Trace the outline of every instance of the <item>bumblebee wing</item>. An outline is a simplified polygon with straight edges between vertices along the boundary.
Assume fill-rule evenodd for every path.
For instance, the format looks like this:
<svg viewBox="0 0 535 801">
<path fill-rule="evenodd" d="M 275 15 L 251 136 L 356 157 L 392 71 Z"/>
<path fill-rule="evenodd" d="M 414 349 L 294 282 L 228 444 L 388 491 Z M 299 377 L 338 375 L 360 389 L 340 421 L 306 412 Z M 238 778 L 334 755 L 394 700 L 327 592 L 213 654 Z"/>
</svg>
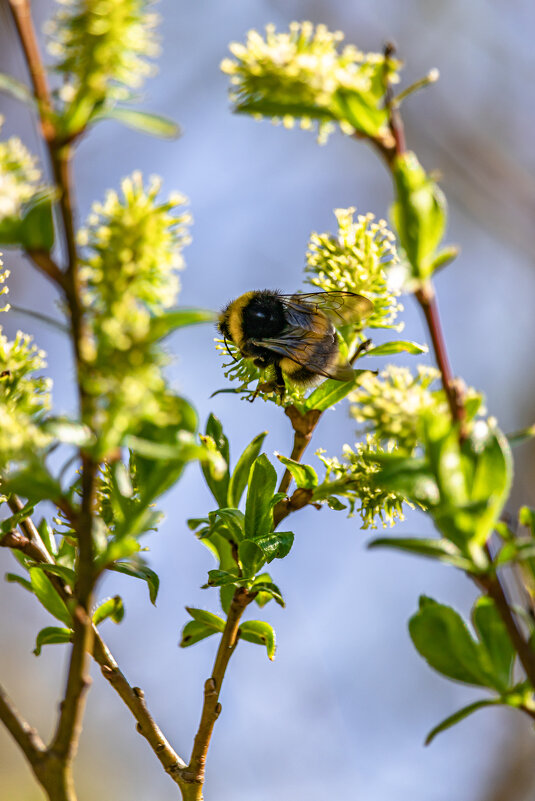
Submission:
<svg viewBox="0 0 535 801">
<path fill-rule="evenodd" d="M 321 335 L 316 334 L 312 331 L 298 327 L 294 327 L 278 338 L 263 338 L 259 340 L 251 340 L 252 344 L 265 348 L 306 368 L 312 372 L 325 377 L 343 381 L 351 380 L 354 376 L 354 371 L 348 362 L 344 361 L 326 367 L 317 349 L 317 343 L 323 339 Z"/>
<path fill-rule="evenodd" d="M 372 314 L 374 307 L 373 303 L 367 298 L 356 293 L 341 291 L 333 291 L 287 295 L 283 295 L 279 297 L 287 309 L 291 324 L 307 327 L 305 319 L 315 312 L 322 312 L 336 325 L 343 325 L 349 323 L 360 323 Z"/>
</svg>

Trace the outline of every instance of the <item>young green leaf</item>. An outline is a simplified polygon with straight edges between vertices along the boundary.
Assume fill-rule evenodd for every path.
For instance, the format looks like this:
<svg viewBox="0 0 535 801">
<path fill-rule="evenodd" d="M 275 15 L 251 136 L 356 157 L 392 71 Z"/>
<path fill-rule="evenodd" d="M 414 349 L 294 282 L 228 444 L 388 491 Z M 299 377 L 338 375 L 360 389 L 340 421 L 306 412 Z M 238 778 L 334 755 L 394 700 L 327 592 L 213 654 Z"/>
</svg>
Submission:
<svg viewBox="0 0 535 801">
<path fill-rule="evenodd" d="M 206 426 L 205 435 L 212 440 L 216 452 L 220 454 L 226 464 L 226 470 L 219 475 L 214 476 L 208 465 L 201 465 L 203 474 L 209 488 L 220 507 L 227 507 L 228 488 L 230 479 L 229 468 L 229 446 L 227 437 L 224 434 L 222 425 L 218 418 L 214 415 L 210 414 Z"/>
<path fill-rule="evenodd" d="M 249 477 L 250 470 L 252 465 L 258 456 L 262 447 L 265 438 L 268 432 L 266 431 L 257 435 L 245 449 L 241 455 L 238 461 L 230 479 L 228 489 L 228 504 L 232 507 L 238 507 Z"/>
<path fill-rule="evenodd" d="M 318 477 L 316 471 L 310 466 L 293 460 L 278 453 L 275 454 L 279 460 L 290 472 L 295 481 L 298 488 L 313 489 L 318 486 Z"/>
<path fill-rule="evenodd" d="M 186 607 L 186 610 L 194 620 L 219 632 L 223 632 L 225 625 L 225 621 L 218 616 L 205 610 L 190 607 Z"/>
<path fill-rule="evenodd" d="M 94 612 L 92 617 L 93 623 L 97 626 L 106 619 L 110 618 L 117 624 L 121 622 L 124 617 L 125 611 L 123 602 L 120 596 L 117 595 L 112 598 L 110 598 L 100 604 Z"/>
<path fill-rule="evenodd" d="M 407 152 L 398 156 L 393 163 L 393 172 L 396 188 L 396 200 L 392 208 L 392 217 L 402 245 L 407 255 L 415 279 L 424 280 L 431 276 L 435 252 L 441 241 L 446 227 L 447 205 L 443 194 L 436 183 L 425 172 L 413 152 Z"/>
<path fill-rule="evenodd" d="M 33 95 L 25 84 L 11 76 L 4 73 L 0 73 L 0 91 L 9 94 L 16 99 L 34 108 L 37 108 L 37 103 Z"/>
<path fill-rule="evenodd" d="M 411 638 L 416 648 L 432 668 L 446 676 L 457 681 L 480 686 L 494 687 L 494 681 L 487 671 L 488 666 L 482 656 L 479 644 L 474 641 L 461 617 L 450 607 L 440 604 L 430 598 L 421 596 L 419 611 L 409 620 L 409 630 Z"/>
<path fill-rule="evenodd" d="M 359 383 L 361 376 L 371 371 L 362 369 L 354 369 L 354 378 L 349 381 L 341 381 L 333 379 L 328 379 L 321 383 L 306 399 L 304 406 L 306 410 L 313 410 L 324 411 L 344 399 L 350 392 L 354 390 Z"/>
<path fill-rule="evenodd" d="M 125 107 L 109 107 L 91 116 L 90 122 L 94 123 L 107 119 L 114 120 L 132 129 L 158 138 L 167 139 L 176 139 L 180 134 L 180 128 L 178 124 L 168 118 L 158 115 L 139 110 L 132 109 Z"/>
<path fill-rule="evenodd" d="M 507 691 L 511 687 L 512 672 L 515 656 L 515 651 L 505 627 L 492 599 L 484 596 L 477 599 L 472 612 L 472 621 L 481 641 L 488 655 L 494 677 L 501 692 Z"/>
<path fill-rule="evenodd" d="M 5 574 L 5 580 L 9 583 L 16 583 L 18 584 L 33 594 L 33 589 L 30 581 L 20 575 L 9 572 Z"/>
<path fill-rule="evenodd" d="M 274 468 L 265 454 L 261 454 L 252 465 L 249 476 L 245 515 L 245 533 L 247 537 L 253 539 L 271 532 L 273 528 L 273 517 L 271 503 L 276 488 L 277 476 Z"/>
<path fill-rule="evenodd" d="M 276 647 L 275 631 L 269 624 L 263 621 L 246 621 L 240 625 L 239 632 L 240 638 L 253 643 L 266 646 L 268 656 L 270 660 L 274 659 Z"/>
<path fill-rule="evenodd" d="M 212 627 L 202 623 L 193 620 L 184 625 L 179 646 L 183 648 L 190 646 L 208 637 L 217 633 L 217 630 Z"/>
<path fill-rule="evenodd" d="M 33 651 L 35 656 L 39 656 L 44 645 L 51 644 L 67 643 L 71 641 L 73 633 L 70 628 L 52 627 L 45 627 L 37 634 L 36 641 L 36 645 Z"/>
<path fill-rule="evenodd" d="M 250 539 L 243 539 L 238 546 L 238 556 L 246 576 L 254 576 L 266 561 L 266 556 L 263 549 L 254 541 Z"/>
<path fill-rule="evenodd" d="M 294 541 L 294 534 L 291 532 L 274 532 L 274 533 L 258 538 L 254 541 L 261 549 L 266 560 L 269 564 L 275 558 L 283 559 L 289 553 Z"/>
<path fill-rule="evenodd" d="M 53 199 L 53 194 L 48 189 L 35 195 L 27 205 L 20 226 L 20 242 L 26 251 L 50 251 L 54 244 Z"/>
<path fill-rule="evenodd" d="M 467 717 L 476 711 L 484 707 L 498 705 L 504 703 L 499 699 L 488 699 L 484 700 L 478 701 L 464 707 L 445 719 L 430 731 L 425 740 L 425 745 L 429 745 L 438 734 L 446 730 Z"/>
<path fill-rule="evenodd" d="M 391 341 L 378 346 L 373 347 L 366 351 L 366 356 L 379 356 L 392 355 L 404 352 L 414 355 L 428 353 L 428 347 L 411 341 Z"/>
<path fill-rule="evenodd" d="M 159 577 L 154 571 L 144 564 L 136 562 L 131 563 L 121 562 L 116 562 L 108 567 L 108 569 L 117 572 L 146 581 L 148 586 L 150 601 L 155 605 L 159 587 Z"/>
<path fill-rule="evenodd" d="M 269 574 L 262 574 L 257 577 L 251 588 L 251 592 L 258 592 L 257 598 L 263 595 L 267 595 L 283 608 L 286 606 L 280 590 L 272 581 L 264 579 L 263 577 Z M 258 603 L 262 607 L 267 601 Z"/>
<path fill-rule="evenodd" d="M 193 308 L 180 308 L 151 318 L 150 325 L 149 341 L 158 341 L 163 339 L 178 329 L 188 326 L 204 323 L 214 323 L 217 319 L 217 314 L 209 310 Z"/>
<path fill-rule="evenodd" d="M 471 571 L 474 567 L 473 563 L 462 555 L 460 550 L 451 542 L 445 538 L 439 539 L 411 538 L 386 537 L 384 538 L 377 538 L 368 543 L 368 548 L 385 547 L 400 550 L 404 552 L 435 559 L 448 563 L 462 570 Z"/>
<path fill-rule="evenodd" d="M 239 586 L 240 582 L 240 578 L 236 574 L 223 570 L 216 570 L 218 569 L 208 571 L 208 583 L 202 587 L 204 588 L 213 587 L 221 587 L 231 585 Z"/>
<path fill-rule="evenodd" d="M 32 567 L 29 571 L 32 589 L 33 592 L 44 607 L 55 617 L 70 627 L 72 620 L 71 615 L 65 603 L 59 595 L 49 579 L 44 572 L 36 567 Z"/>
</svg>

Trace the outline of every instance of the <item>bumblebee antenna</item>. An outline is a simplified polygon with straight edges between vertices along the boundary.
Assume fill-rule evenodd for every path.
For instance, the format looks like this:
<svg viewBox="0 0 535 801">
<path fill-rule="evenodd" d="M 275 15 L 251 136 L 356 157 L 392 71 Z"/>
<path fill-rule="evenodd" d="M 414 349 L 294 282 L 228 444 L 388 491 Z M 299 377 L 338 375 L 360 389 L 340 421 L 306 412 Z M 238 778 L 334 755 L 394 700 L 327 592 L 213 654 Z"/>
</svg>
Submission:
<svg viewBox="0 0 535 801">
<path fill-rule="evenodd" d="M 228 341 L 226 337 L 224 335 L 224 343 L 227 351 L 229 355 L 234 363 L 240 360 L 237 357 L 232 354 L 228 345 Z"/>
</svg>

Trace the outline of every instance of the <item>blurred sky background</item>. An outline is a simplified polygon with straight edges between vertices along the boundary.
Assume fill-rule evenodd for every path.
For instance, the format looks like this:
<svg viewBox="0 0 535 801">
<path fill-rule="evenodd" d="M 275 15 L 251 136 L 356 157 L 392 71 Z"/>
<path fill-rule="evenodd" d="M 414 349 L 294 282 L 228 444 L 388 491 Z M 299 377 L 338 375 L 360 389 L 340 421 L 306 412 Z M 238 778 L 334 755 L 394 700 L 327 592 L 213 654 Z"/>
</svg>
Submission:
<svg viewBox="0 0 535 801">
<path fill-rule="evenodd" d="M 390 178 L 372 150 L 337 133 L 321 148 L 310 133 L 286 130 L 230 114 L 226 78 L 218 70 L 230 42 L 271 21 L 284 30 L 293 18 L 323 22 L 365 50 L 380 50 L 385 40 L 394 39 L 405 62 L 404 86 L 438 66 L 441 80 L 403 105 L 408 141 L 428 169 L 437 168 L 450 203 L 449 241 L 463 246 L 460 258 L 436 278 L 439 302 L 454 372 L 485 393 L 489 410 L 507 432 L 533 423 L 535 188 L 534 5 L 528 0 L 403 0 L 195 0 L 161 0 L 163 50 L 159 73 L 147 86 L 144 107 L 176 118 L 184 135 L 172 144 L 148 138 L 110 122 L 102 123 L 79 144 L 75 165 L 78 217 L 84 219 L 92 203 L 135 169 L 164 176 L 164 192 L 176 189 L 188 194 L 195 221 L 180 303 L 216 308 L 250 288 L 276 287 L 288 292 L 300 287 L 309 233 L 334 229 L 333 208 L 352 206 L 385 217 L 391 200 Z M 483 694 L 435 675 L 414 650 L 406 626 L 422 592 L 467 614 L 476 593 L 466 577 L 450 568 L 365 547 L 372 535 L 342 513 L 307 509 L 289 519 L 297 540 L 289 558 L 270 567 L 288 603 L 285 611 L 271 603 L 260 613 L 276 627 L 279 651 L 273 664 L 259 647 L 241 643 L 227 673 L 208 763 L 206 801 L 267 801 L 273 799 L 387 801 L 533 801 L 535 740 L 523 718 L 510 710 L 482 711 L 423 748 L 424 736 L 439 720 Z M 186 761 L 200 713 L 203 680 L 210 674 L 217 641 L 213 637 L 185 651 L 176 647 L 187 604 L 219 611 L 216 591 L 199 590 L 213 559 L 186 527 L 185 519 L 205 514 L 212 502 L 195 465 L 162 503 L 167 518 L 158 533 L 148 537 L 150 563 L 162 579 L 157 608 L 150 606 L 145 584 L 114 574 L 100 586 L 99 597 L 121 592 L 128 610 L 123 625 L 104 624 L 103 634 L 131 683 L 144 688 L 151 712 Z M 79 801 L 170 801 L 178 797 L 118 696 L 95 670 L 77 766 Z M 0 583 L 0 677 L 23 712 L 47 737 L 63 687 L 66 648 L 48 646 L 38 660 L 31 655 L 36 632 L 51 619 L 22 588 Z M 177 333 L 170 341 L 173 382 L 197 406 L 202 424 L 211 410 L 220 417 L 230 438 L 234 461 L 255 433 L 268 428 L 267 453 L 292 449 L 289 421 L 271 404 L 248 404 L 228 395 L 209 398 L 224 382 L 209 325 Z M 61 335 L 15 313 L 1 321 L 11 335 L 18 326 L 31 332 L 47 351 L 57 412 L 73 410 L 71 355 Z M 13 252 L 4 253 L 12 303 L 58 316 L 54 290 Z M 0 728 L 0 800 L 33 801 L 42 798 L 17 748 Z M 333 455 L 354 438 L 354 426 L 343 403 L 321 421 L 308 456 L 320 445 Z M 4 0 L 0 0 L 0 69 L 26 80 L 25 69 Z M 19 133 L 31 149 L 42 153 L 29 112 L 2 95 L 3 134 Z M 517 450 L 517 474 L 509 511 L 535 500 L 532 448 Z M 407 297 L 404 337 L 422 342 L 428 338 L 414 302 Z M 426 518 L 413 512 L 393 533 L 428 533 Z M 43 0 L 34 4 L 40 26 L 54 4 Z M 2 573 L 14 568 L 8 551 L 0 553 Z"/>
</svg>

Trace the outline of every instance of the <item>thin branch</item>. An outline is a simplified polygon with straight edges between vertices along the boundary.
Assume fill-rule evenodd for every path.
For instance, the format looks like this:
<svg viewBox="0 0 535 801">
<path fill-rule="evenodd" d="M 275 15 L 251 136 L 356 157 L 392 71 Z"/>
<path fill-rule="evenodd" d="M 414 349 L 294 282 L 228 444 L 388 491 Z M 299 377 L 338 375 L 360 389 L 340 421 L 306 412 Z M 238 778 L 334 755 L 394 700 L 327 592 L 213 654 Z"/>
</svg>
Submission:
<svg viewBox="0 0 535 801">
<path fill-rule="evenodd" d="M 290 459 L 296 461 L 300 461 L 306 448 L 310 441 L 315 428 L 321 416 L 320 410 L 310 410 L 302 415 L 295 406 L 290 406 L 286 408 L 285 413 L 291 421 L 294 432 L 294 441 Z M 277 491 L 287 493 L 292 479 L 292 473 L 286 468 Z"/>
<path fill-rule="evenodd" d="M 8 0 L 28 67 L 35 96 L 39 105 L 41 126 L 43 137 L 48 144 L 55 136 L 55 129 L 51 119 L 52 109 L 46 75 L 46 71 L 40 55 L 34 26 L 31 15 L 31 7 L 28 0 Z"/>
<path fill-rule="evenodd" d="M 174 750 L 152 717 L 146 704 L 143 691 L 139 688 L 133 688 L 120 669 L 116 661 L 98 631 L 94 628 L 93 655 L 96 662 L 101 666 L 102 674 L 118 694 L 132 713 L 137 722 L 137 731 L 146 739 L 165 770 L 176 783 L 180 785 L 182 780 L 181 772 L 187 768 L 186 764 Z"/>
<path fill-rule="evenodd" d="M 476 582 L 494 602 L 498 612 L 507 630 L 510 639 L 518 655 L 520 661 L 530 683 L 535 689 L 535 652 L 530 644 L 526 639 L 518 625 L 504 590 L 497 576 L 482 576 L 477 578 Z M 523 709 L 534 717 L 533 712 Z"/>
<path fill-rule="evenodd" d="M 256 593 L 251 593 L 245 588 L 238 588 L 235 592 L 229 610 L 226 622 L 217 653 L 211 677 L 205 682 L 204 691 L 204 700 L 201 718 L 195 739 L 189 764 L 182 778 L 192 784 L 197 790 L 197 794 L 191 794 L 191 798 L 202 799 L 202 787 L 204 780 L 206 758 L 214 725 L 221 711 L 221 705 L 219 699 L 222 684 L 227 666 L 237 644 L 239 636 L 239 622 L 247 605 L 254 599 Z"/>
<path fill-rule="evenodd" d="M 415 295 L 424 313 L 432 341 L 437 364 L 440 370 L 443 385 L 454 422 L 460 425 L 461 438 L 465 437 L 463 428 L 466 415 L 462 395 L 458 384 L 454 379 L 449 361 L 434 290 L 430 283 L 416 291 Z"/>
<path fill-rule="evenodd" d="M 46 755 L 46 747 L 37 733 L 25 720 L 20 714 L 12 703 L 3 687 L 0 684 L 0 718 L 33 767 Z"/>
<path fill-rule="evenodd" d="M 47 251 L 39 251 L 33 250 L 26 252 L 28 256 L 39 270 L 56 285 L 64 289 L 66 288 L 65 277 L 56 262 L 55 262 Z"/>
</svg>

